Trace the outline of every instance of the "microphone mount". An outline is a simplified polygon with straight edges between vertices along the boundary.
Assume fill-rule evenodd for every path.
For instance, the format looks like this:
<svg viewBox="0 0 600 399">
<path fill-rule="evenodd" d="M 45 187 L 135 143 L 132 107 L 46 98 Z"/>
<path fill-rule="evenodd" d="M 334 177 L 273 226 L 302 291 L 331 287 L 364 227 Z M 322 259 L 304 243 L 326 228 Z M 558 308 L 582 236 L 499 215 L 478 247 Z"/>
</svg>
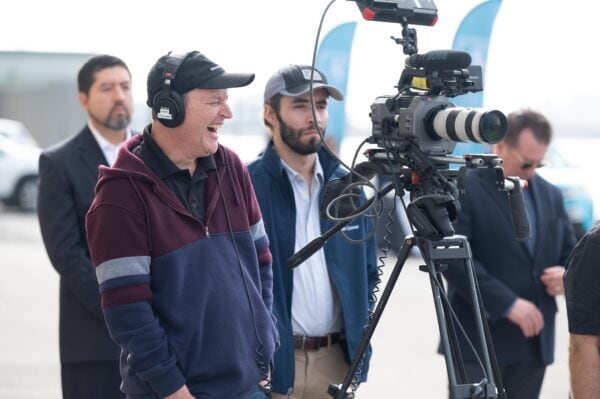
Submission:
<svg viewBox="0 0 600 399">
<path fill-rule="evenodd" d="M 412 55 L 418 53 L 417 38 L 417 34 L 416 29 L 408 27 L 408 20 L 403 16 L 400 22 L 402 26 L 402 32 L 401 30 L 402 37 L 398 38 L 391 35 L 391 39 L 395 41 L 395 43 L 403 46 L 403 53 L 407 55 Z"/>
</svg>

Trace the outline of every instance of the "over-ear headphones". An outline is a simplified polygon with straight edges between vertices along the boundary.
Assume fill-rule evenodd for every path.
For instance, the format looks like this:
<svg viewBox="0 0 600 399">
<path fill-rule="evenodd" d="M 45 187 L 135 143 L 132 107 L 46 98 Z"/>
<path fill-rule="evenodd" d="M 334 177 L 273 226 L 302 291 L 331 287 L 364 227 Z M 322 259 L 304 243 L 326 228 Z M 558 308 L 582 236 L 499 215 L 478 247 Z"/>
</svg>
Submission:
<svg viewBox="0 0 600 399">
<path fill-rule="evenodd" d="M 182 64 L 193 52 L 189 52 L 182 55 L 169 53 L 164 63 L 164 69 L 162 75 L 163 82 L 161 90 L 154 95 L 152 103 L 152 109 L 160 123 L 167 127 L 172 128 L 179 126 L 183 121 L 185 117 L 185 106 L 183 96 L 176 91 L 172 89 L 171 84 L 175 78 L 177 71 Z"/>
</svg>

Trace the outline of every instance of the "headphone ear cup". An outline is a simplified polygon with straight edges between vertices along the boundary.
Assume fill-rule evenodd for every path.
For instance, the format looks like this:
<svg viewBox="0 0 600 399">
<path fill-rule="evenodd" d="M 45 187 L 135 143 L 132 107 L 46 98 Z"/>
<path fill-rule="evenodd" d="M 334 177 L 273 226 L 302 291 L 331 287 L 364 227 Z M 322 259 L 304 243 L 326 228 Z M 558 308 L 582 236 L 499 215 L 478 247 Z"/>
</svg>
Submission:
<svg viewBox="0 0 600 399">
<path fill-rule="evenodd" d="M 171 128 L 179 126 L 183 121 L 185 117 L 185 106 L 183 96 L 177 92 L 172 90 L 161 90 L 154 96 L 152 108 L 159 122 L 165 126 Z"/>
</svg>

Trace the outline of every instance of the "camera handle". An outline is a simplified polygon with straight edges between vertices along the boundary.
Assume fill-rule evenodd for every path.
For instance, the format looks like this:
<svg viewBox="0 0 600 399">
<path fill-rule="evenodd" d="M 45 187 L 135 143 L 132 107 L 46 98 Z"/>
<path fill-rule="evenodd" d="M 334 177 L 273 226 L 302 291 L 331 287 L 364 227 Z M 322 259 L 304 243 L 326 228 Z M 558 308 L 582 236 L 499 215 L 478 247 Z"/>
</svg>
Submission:
<svg viewBox="0 0 600 399">
<path fill-rule="evenodd" d="M 475 276 L 471 251 L 466 237 L 458 235 L 435 241 L 423 237 L 406 236 L 400 249 L 396 263 L 376 307 L 369 320 L 343 383 L 339 385 L 330 384 L 328 394 L 336 399 L 351 399 L 358 384 L 356 380 L 356 371 L 362 362 L 363 357 L 399 276 L 413 247 L 417 244 L 426 263 L 419 269 L 429 274 L 448 377 L 450 398 L 455 399 L 480 398 L 506 398 L 499 373 L 479 290 Z M 467 273 L 471 298 L 474 305 L 473 310 L 478 329 L 478 337 L 482 350 L 484 373 L 487 377 L 476 383 L 467 383 L 462 358 L 459 350 L 454 324 L 447 316 L 450 306 L 442 300 L 443 286 L 441 273 L 445 270 L 448 261 L 462 261 Z M 496 391 L 496 381 L 498 385 L 498 395 Z"/>
</svg>

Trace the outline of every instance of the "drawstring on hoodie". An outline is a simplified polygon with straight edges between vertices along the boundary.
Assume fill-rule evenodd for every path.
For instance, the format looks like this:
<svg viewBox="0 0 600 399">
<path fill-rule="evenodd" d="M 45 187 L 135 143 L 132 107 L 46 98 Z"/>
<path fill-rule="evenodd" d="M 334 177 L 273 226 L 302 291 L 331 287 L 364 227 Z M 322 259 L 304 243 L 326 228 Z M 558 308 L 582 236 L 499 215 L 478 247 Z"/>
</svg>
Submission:
<svg viewBox="0 0 600 399">
<path fill-rule="evenodd" d="M 152 251 L 152 246 L 150 226 L 150 213 L 147 206 L 146 202 L 143 197 L 139 189 L 133 180 L 132 176 L 128 176 L 128 179 L 131 185 L 132 185 L 144 207 L 145 214 L 146 218 L 147 234 L 147 243 L 150 254 Z"/>
<path fill-rule="evenodd" d="M 235 197 L 235 204 L 238 205 L 241 203 L 240 198 L 240 193 L 238 192 L 237 185 L 236 185 L 232 175 L 231 168 L 229 167 L 228 156 L 226 151 L 222 151 L 222 152 L 224 156 L 226 171 L 227 169 L 229 176 L 234 191 Z"/>
</svg>

